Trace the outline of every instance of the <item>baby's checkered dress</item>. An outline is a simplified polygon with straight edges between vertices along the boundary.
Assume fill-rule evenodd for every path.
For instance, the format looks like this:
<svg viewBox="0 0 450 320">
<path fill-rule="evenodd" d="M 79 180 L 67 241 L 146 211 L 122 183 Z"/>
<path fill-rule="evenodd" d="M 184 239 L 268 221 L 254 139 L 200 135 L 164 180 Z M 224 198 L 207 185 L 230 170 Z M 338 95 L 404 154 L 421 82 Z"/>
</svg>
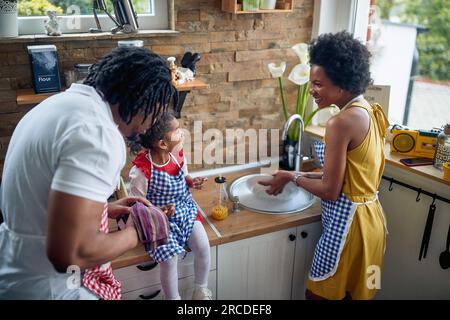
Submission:
<svg viewBox="0 0 450 320">
<path fill-rule="evenodd" d="M 197 216 L 197 207 L 188 188 L 183 170 L 180 168 L 178 174 L 173 175 L 161 170 L 155 170 L 152 164 L 150 180 L 148 186 L 147 198 L 153 205 L 162 207 L 172 203 L 174 206 L 175 212 L 173 216 L 169 218 L 169 236 L 167 244 L 162 245 L 155 249 L 150 251 L 151 255 L 156 262 L 166 261 L 178 254 L 185 253 L 185 248 L 193 230 L 193 226 Z M 171 161 L 175 161 L 171 155 Z"/>
</svg>

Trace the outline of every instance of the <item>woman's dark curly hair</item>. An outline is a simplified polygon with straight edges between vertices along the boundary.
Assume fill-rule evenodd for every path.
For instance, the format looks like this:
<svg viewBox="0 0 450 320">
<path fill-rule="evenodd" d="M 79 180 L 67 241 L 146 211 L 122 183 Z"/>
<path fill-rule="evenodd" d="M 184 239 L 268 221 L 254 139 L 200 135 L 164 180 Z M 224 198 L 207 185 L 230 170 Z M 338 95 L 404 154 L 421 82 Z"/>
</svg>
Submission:
<svg viewBox="0 0 450 320">
<path fill-rule="evenodd" d="M 366 47 L 359 41 L 353 38 L 351 34 L 344 31 L 333 34 L 330 33 L 321 35 L 312 41 L 309 49 L 310 63 L 322 67 L 330 80 L 337 86 L 353 94 L 358 95 L 364 93 L 367 88 L 372 82 L 370 75 L 370 63 L 369 65 L 370 54 Z"/>
<path fill-rule="evenodd" d="M 178 94 L 171 82 L 171 73 L 164 59 L 158 55 L 144 48 L 128 47 L 120 47 L 115 49 L 90 67 L 88 75 L 84 81 L 85 84 L 93 87 L 102 93 L 106 101 L 111 105 L 115 104 L 119 104 L 119 114 L 122 120 L 128 124 L 132 121 L 132 118 L 138 114 L 142 109 L 145 113 L 143 122 L 148 116 L 152 116 L 152 124 L 154 123 L 161 112 L 165 111 L 173 98 L 175 104 L 178 98 Z"/>
<path fill-rule="evenodd" d="M 175 117 L 172 112 L 166 111 L 158 118 L 154 125 L 143 134 L 139 135 L 139 144 L 143 147 L 147 149 L 152 149 L 157 142 L 166 138 L 167 133 L 172 129 L 171 124 Z"/>
</svg>

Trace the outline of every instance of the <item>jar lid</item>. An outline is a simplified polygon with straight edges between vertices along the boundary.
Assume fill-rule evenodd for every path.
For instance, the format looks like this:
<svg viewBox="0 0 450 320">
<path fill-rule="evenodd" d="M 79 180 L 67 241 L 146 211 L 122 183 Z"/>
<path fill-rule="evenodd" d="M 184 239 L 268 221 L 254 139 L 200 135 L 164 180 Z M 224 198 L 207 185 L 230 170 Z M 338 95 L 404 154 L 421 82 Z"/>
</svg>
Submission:
<svg viewBox="0 0 450 320">
<path fill-rule="evenodd" d="M 449 123 L 447 124 L 446 124 L 444 128 L 444 132 L 446 135 L 450 135 L 450 123 Z"/>
<path fill-rule="evenodd" d="M 118 47 L 143 47 L 143 40 L 121 40 L 119 41 L 118 42 Z"/>
<path fill-rule="evenodd" d="M 226 182 L 226 178 L 221 176 L 217 177 L 216 177 L 214 181 L 217 183 L 224 183 Z"/>
<path fill-rule="evenodd" d="M 88 64 L 80 63 L 79 64 L 75 64 L 74 67 L 75 69 L 88 70 L 91 65 L 92 67 L 92 64 Z"/>
</svg>

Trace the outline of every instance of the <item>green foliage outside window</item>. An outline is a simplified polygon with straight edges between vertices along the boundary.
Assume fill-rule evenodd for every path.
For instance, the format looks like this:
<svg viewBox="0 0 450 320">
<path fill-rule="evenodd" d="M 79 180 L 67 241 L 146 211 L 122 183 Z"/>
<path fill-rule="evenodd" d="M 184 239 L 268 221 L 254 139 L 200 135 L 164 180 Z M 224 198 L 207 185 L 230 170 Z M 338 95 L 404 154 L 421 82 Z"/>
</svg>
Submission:
<svg viewBox="0 0 450 320">
<path fill-rule="evenodd" d="M 18 12 L 19 16 L 39 16 L 46 15 L 46 10 L 52 10 L 57 12 L 57 14 L 63 14 L 63 8 L 54 5 L 47 0 L 18 0 Z"/>
<path fill-rule="evenodd" d="M 72 14 L 72 12 L 67 12 L 67 8 L 73 5 L 79 6 L 81 15 L 89 15 L 93 14 L 92 7 L 93 0 L 18 0 L 19 16 L 35 16 L 46 15 L 46 10 L 55 10 L 60 15 L 68 13 L 68 14 Z M 150 9 L 150 0 L 132 0 L 133 7 L 136 13 L 147 13 Z M 111 0 L 106 0 L 105 2 L 109 12 L 113 14 L 113 6 Z M 98 14 L 104 14 L 100 10 Z"/>
<path fill-rule="evenodd" d="M 377 0 L 376 5 L 380 7 L 383 19 L 389 20 L 394 15 L 398 17 L 401 22 L 407 23 L 418 24 L 427 27 L 429 31 L 418 35 L 417 40 L 417 45 L 419 52 L 418 74 L 436 80 L 450 81 L 450 56 L 449 52 L 450 32 L 450 23 L 449 25 L 450 9 L 449 0 Z"/>
</svg>

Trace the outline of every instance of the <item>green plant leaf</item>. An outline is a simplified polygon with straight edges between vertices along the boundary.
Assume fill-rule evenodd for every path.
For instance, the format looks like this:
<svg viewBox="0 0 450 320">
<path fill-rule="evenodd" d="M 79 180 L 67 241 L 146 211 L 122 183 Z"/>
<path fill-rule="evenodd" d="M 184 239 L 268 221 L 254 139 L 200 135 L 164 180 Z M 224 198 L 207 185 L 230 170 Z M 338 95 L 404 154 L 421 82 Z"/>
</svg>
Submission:
<svg viewBox="0 0 450 320">
<path fill-rule="evenodd" d="M 289 117 L 289 115 L 286 108 L 286 103 L 285 99 L 283 83 L 282 82 L 282 78 L 280 77 L 278 78 L 279 82 L 279 85 L 281 94 L 282 104 L 283 113 L 285 118 L 285 120 L 286 122 Z"/>
</svg>

